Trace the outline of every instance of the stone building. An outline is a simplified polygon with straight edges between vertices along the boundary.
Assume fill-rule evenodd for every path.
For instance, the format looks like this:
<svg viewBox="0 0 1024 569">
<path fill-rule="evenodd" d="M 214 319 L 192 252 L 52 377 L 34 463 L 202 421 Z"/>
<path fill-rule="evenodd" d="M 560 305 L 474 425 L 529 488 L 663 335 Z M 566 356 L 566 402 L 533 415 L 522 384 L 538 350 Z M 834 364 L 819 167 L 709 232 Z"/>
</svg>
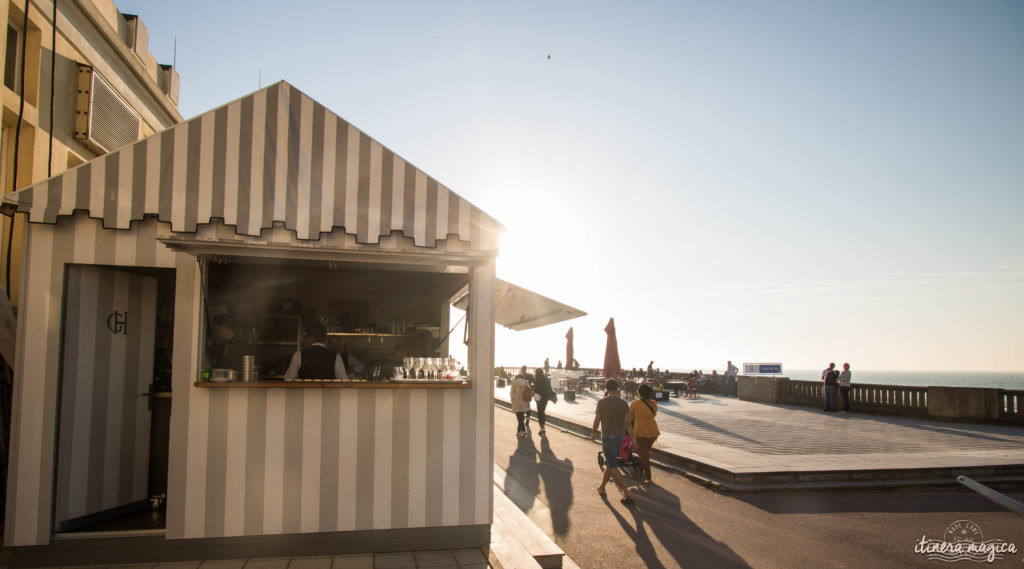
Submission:
<svg viewBox="0 0 1024 569">
<path fill-rule="evenodd" d="M 138 15 L 122 14 L 111 0 L 5 0 L 0 3 L 0 15 L 6 23 L 6 32 L 0 39 L 0 55 L 3 59 L 2 118 L 0 177 L 4 194 L 26 187 L 182 122 L 177 106 L 179 78 L 173 66 L 158 63 L 148 49 L 148 31 Z M 17 305 L 20 294 L 21 238 L 23 228 L 19 219 L 15 224 L 9 276 L 6 261 L 10 218 L 0 219 L 0 267 L 4 268 L 0 284 L 9 290 L 12 304 Z"/>
</svg>

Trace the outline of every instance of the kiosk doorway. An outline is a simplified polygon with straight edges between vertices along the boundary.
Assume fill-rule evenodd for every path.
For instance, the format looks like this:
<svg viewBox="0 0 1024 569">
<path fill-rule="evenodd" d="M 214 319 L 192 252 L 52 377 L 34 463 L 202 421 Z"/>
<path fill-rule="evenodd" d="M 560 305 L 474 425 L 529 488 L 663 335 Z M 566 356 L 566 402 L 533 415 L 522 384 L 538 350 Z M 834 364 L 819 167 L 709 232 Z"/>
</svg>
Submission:
<svg viewBox="0 0 1024 569">
<path fill-rule="evenodd" d="M 173 344 L 174 269 L 67 265 L 65 281 L 53 525 L 54 533 L 164 529 L 165 525 L 164 506 L 166 498 L 170 408 L 171 348 Z"/>
</svg>

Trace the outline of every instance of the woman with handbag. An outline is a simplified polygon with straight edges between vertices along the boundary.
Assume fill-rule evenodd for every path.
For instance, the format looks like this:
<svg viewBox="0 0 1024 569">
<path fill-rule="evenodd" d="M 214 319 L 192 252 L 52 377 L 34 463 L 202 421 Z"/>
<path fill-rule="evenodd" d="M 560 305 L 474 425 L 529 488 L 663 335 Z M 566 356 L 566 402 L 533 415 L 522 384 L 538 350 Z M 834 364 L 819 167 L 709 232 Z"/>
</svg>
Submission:
<svg viewBox="0 0 1024 569">
<path fill-rule="evenodd" d="M 633 422 L 634 440 L 644 476 L 643 484 L 652 484 L 650 460 L 652 447 L 660 433 L 655 418 L 658 409 L 657 402 L 651 398 L 653 391 L 650 385 L 643 384 L 638 387 L 639 398 L 630 403 L 630 418 Z"/>
<path fill-rule="evenodd" d="M 553 403 L 557 402 L 557 396 L 552 388 L 550 380 L 542 369 L 537 369 L 535 375 L 533 399 L 536 403 L 538 422 L 540 427 L 539 432 L 539 436 L 545 436 L 545 429 L 546 417 L 545 410 L 549 401 Z"/>
<path fill-rule="evenodd" d="M 530 404 L 533 398 L 533 390 L 525 375 L 521 373 L 514 378 L 510 392 L 510 397 L 512 410 L 516 415 L 518 424 L 517 431 L 517 437 L 524 438 L 528 436 L 529 422 Z"/>
</svg>

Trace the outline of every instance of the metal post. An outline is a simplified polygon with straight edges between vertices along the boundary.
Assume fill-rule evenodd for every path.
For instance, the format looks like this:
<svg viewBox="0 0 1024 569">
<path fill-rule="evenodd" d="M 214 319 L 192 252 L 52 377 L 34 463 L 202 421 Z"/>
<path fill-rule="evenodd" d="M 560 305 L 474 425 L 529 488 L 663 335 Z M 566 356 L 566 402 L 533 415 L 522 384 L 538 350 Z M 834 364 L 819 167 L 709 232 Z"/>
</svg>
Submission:
<svg viewBox="0 0 1024 569">
<path fill-rule="evenodd" d="M 957 481 L 985 497 L 991 501 L 1004 507 L 1014 512 L 1019 516 L 1024 517 L 1024 504 L 989 488 L 966 476 L 958 476 Z"/>
</svg>

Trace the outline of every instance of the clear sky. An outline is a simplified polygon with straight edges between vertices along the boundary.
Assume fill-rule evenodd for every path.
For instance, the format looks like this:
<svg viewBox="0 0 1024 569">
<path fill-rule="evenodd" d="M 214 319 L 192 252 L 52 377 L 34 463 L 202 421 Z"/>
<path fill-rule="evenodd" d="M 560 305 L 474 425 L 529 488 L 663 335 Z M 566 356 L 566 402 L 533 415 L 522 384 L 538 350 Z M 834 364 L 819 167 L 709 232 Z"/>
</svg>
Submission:
<svg viewBox="0 0 1024 569">
<path fill-rule="evenodd" d="M 782 362 L 786 368 L 819 368 L 829 361 L 850 361 L 855 369 L 1022 370 L 1024 350 L 1024 1 L 681 2 L 302 2 L 114 0 L 123 12 L 140 14 L 150 33 L 150 49 L 161 62 L 171 62 L 176 37 L 182 115 L 190 118 L 283 78 L 501 221 L 506 227 L 498 276 L 585 310 L 590 316 L 528 332 L 499 331 L 496 349 L 497 364 L 539 363 L 564 357 L 564 331 L 574 325 L 577 357 L 584 366 L 601 366 L 608 317 L 615 317 L 623 366 L 722 369 L 726 362 Z"/>
</svg>

